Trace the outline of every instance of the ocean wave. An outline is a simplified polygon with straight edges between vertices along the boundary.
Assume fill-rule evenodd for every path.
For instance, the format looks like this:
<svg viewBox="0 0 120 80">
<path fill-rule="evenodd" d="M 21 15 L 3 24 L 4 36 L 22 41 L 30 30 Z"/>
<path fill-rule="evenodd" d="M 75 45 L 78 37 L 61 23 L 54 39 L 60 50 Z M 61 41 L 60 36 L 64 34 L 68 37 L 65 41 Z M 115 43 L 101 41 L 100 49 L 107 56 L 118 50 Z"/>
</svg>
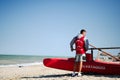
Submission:
<svg viewBox="0 0 120 80">
<path fill-rule="evenodd" d="M 14 66 L 19 67 L 29 66 L 36 65 L 40 65 L 44 63 L 42 62 L 35 62 L 31 63 L 26 63 L 16 64 L 4 65 L 0 65 L 0 67 L 16 67 Z"/>
</svg>

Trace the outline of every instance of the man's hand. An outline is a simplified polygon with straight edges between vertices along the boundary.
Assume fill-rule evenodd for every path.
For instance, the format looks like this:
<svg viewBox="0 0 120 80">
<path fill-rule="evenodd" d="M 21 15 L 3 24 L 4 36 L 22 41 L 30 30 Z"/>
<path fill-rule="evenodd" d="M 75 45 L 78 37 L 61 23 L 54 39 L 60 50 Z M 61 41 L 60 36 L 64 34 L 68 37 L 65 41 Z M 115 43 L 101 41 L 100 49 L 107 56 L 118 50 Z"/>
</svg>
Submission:
<svg viewBox="0 0 120 80">
<path fill-rule="evenodd" d="M 71 52 L 72 51 L 75 49 L 71 48 Z"/>
</svg>

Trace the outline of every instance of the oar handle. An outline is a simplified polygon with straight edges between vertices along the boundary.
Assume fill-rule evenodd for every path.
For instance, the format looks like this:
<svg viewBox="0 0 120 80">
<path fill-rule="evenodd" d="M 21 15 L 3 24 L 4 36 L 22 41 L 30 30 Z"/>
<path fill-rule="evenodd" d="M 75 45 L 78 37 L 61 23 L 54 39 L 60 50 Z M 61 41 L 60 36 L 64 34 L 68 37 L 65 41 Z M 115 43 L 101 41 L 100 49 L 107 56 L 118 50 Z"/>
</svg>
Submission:
<svg viewBox="0 0 120 80">
<path fill-rule="evenodd" d="M 106 52 L 101 50 L 100 48 L 96 48 L 96 47 L 90 44 L 89 43 L 90 46 L 97 49 L 107 55 L 108 55 L 117 60 L 120 61 L 120 59 L 119 59 L 112 55 Z"/>
</svg>

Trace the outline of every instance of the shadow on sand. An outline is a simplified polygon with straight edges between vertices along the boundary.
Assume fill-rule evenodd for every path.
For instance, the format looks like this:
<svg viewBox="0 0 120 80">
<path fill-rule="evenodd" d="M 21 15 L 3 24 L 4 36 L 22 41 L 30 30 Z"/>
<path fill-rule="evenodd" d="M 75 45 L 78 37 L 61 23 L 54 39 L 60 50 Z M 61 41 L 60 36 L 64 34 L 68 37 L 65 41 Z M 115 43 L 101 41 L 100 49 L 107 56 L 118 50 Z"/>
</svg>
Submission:
<svg viewBox="0 0 120 80">
<path fill-rule="evenodd" d="M 67 74 L 60 74 L 54 75 L 56 74 L 52 75 L 44 75 L 38 76 L 26 77 L 20 77 L 23 78 L 27 78 L 25 79 L 32 78 L 56 78 L 60 77 L 58 78 L 63 77 L 71 77 L 71 74 L 69 73 Z M 103 75 L 91 73 L 84 73 L 83 76 L 84 78 L 84 75 L 87 76 L 99 77 L 103 77 L 116 78 L 120 78 L 120 75 Z M 77 74 L 76 73 L 76 75 L 77 75 Z"/>
<path fill-rule="evenodd" d="M 21 77 L 24 78 L 51 78 L 64 77 L 65 76 L 70 77 L 72 75 L 70 74 L 59 74 L 55 75 L 56 74 L 52 75 L 43 75 L 39 76 L 27 77 Z"/>
</svg>

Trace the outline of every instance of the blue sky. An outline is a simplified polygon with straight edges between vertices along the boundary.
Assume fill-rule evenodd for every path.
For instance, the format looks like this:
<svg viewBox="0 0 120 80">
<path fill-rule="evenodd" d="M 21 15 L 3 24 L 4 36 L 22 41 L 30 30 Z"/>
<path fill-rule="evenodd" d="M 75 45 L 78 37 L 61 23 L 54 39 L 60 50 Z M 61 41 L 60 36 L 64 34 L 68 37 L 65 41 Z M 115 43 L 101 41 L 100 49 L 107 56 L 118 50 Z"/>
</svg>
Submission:
<svg viewBox="0 0 120 80">
<path fill-rule="evenodd" d="M 37 55 L 47 55 L 52 56 L 50 55 L 65 56 L 73 56 L 75 52 L 71 52 L 69 48 L 69 44 L 71 40 L 74 36 L 78 34 L 81 29 L 86 29 L 87 31 L 87 36 L 91 44 L 92 44 L 98 47 L 107 47 L 120 46 L 120 1 L 118 0 L 0 0 L 0 54 L 16 54 Z"/>
</svg>

